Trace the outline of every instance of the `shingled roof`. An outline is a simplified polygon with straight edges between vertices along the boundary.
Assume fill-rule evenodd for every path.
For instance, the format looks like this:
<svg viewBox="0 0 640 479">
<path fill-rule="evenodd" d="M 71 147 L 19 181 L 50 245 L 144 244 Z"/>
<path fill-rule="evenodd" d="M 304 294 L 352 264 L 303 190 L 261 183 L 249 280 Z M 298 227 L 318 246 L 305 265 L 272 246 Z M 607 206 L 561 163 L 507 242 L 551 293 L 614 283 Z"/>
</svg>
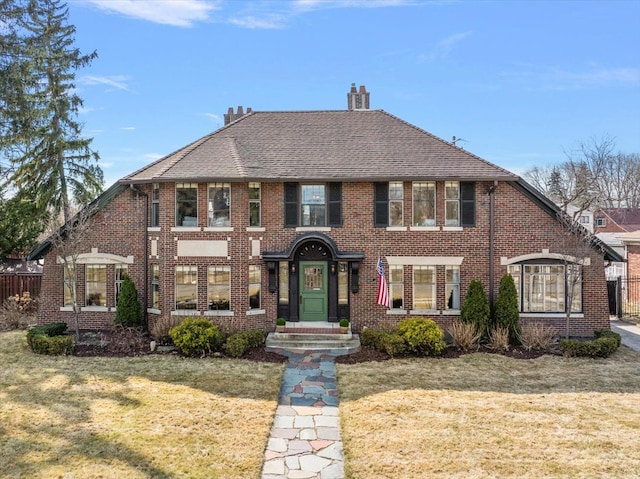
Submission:
<svg viewBox="0 0 640 479">
<path fill-rule="evenodd" d="M 220 129 L 178 150 L 122 179 L 124 183 L 191 181 L 197 182 L 216 181 L 270 181 L 303 180 L 334 181 L 443 180 L 493 180 L 516 181 L 519 177 L 384 111 L 363 109 L 357 110 L 279 112 L 251 112 Z"/>
</svg>

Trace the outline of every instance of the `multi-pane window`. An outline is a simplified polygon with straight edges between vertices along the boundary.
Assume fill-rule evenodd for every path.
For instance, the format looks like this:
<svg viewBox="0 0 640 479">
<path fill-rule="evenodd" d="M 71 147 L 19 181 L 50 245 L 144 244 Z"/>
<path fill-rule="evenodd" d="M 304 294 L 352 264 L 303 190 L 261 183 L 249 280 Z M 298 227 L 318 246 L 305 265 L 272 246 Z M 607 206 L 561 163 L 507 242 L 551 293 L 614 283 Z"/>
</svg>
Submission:
<svg viewBox="0 0 640 479">
<path fill-rule="evenodd" d="M 286 305 L 284 304 L 289 304 L 289 263 L 286 261 L 280 261 L 279 264 L 279 304 Z"/>
<path fill-rule="evenodd" d="M 390 265 L 389 270 L 389 287 L 390 305 L 391 309 L 404 309 L 404 304 L 403 300 L 404 296 L 404 267 L 401 265 Z"/>
<path fill-rule="evenodd" d="M 107 289 L 106 272 L 106 265 L 93 265 L 87 264 L 85 270 L 85 281 L 86 285 L 85 294 L 86 306 L 106 306 Z"/>
<path fill-rule="evenodd" d="M 301 190 L 302 200 L 301 204 L 302 212 L 302 226 L 326 226 L 326 212 L 325 189 L 325 185 L 302 185 Z"/>
<path fill-rule="evenodd" d="M 412 224 L 415 226 L 436 226 L 436 220 L 435 208 L 436 200 L 436 183 L 432 181 L 428 182 L 413 182 L 412 186 L 413 196 L 413 220 Z"/>
<path fill-rule="evenodd" d="M 445 226 L 459 226 L 460 210 L 460 189 L 459 182 L 449 181 L 445 183 Z"/>
<path fill-rule="evenodd" d="M 445 266 L 445 287 L 446 309 L 451 309 L 456 310 L 460 309 L 460 270 L 459 266 Z"/>
<path fill-rule="evenodd" d="M 198 225 L 197 216 L 197 184 L 193 183 L 176 183 L 176 226 L 191 227 L 195 227 Z"/>
<path fill-rule="evenodd" d="M 347 305 L 349 301 L 348 294 L 348 263 L 344 262 L 340 262 L 338 265 L 338 305 Z"/>
<path fill-rule="evenodd" d="M 435 266 L 413 266 L 413 309 L 436 309 L 436 270 Z"/>
<path fill-rule="evenodd" d="M 573 295 L 571 303 L 571 312 L 578 312 L 582 311 L 582 272 L 579 265 L 570 265 L 566 270 L 564 264 L 524 264 L 520 265 L 509 265 L 508 271 L 514 279 L 519 298 L 520 312 L 565 312 L 569 296 Z"/>
<path fill-rule="evenodd" d="M 211 183 L 208 188 L 208 226 L 213 227 L 226 227 L 230 226 L 230 183 Z"/>
<path fill-rule="evenodd" d="M 261 227 L 261 184 L 257 182 L 249 182 L 249 227 Z"/>
<path fill-rule="evenodd" d="M 250 309 L 260 309 L 261 303 L 261 269 L 260 265 L 249 265 L 249 305 Z"/>
<path fill-rule="evenodd" d="M 389 226 L 403 226 L 403 204 L 404 200 L 403 187 L 403 182 L 389 182 Z"/>
<path fill-rule="evenodd" d="M 153 264 L 151 267 L 151 307 L 154 309 L 160 309 L 160 284 L 159 265 Z"/>
<path fill-rule="evenodd" d="M 210 266 L 208 269 L 208 309 L 211 310 L 226 311 L 230 310 L 230 266 Z"/>
<path fill-rule="evenodd" d="M 115 297 L 115 304 L 117 305 L 118 300 L 125 274 L 126 276 L 128 269 L 127 264 L 115 264 L 115 281 L 114 285 Z"/>
<path fill-rule="evenodd" d="M 63 272 L 64 294 L 64 301 L 63 305 L 66 307 L 72 307 L 73 305 L 75 284 L 74 278 L 75 274 L 74 267 L 68 263 L 63 263 Z"/>
<path fill-rule="evenodd" d="M 154 182 L 152 187 L 151 204 L 151 226 L 156 227 L 160 226 L 160 199 L 159 184 Z"/>
<path fill-rule="evenodd" d="M 197 266 L 176 266 L 175 273 L 175 310 L 187 310 L 196 309 L 197 305 Z"/>
</svg>

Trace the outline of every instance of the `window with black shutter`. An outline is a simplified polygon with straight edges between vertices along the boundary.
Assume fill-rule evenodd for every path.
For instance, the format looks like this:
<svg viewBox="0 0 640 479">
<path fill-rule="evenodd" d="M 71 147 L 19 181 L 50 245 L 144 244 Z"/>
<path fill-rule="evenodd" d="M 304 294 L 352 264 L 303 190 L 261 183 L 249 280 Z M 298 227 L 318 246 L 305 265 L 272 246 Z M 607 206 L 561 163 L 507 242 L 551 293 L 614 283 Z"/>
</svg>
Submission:
<svg viewBox="0 0 640 479">
<path fill-rule="evenodd" d="M 385 182 L 376 182 L 374 185 L 374 223 L 376 227 L 387 227 L 389 224 L 389 184 Z"/>
<path fill-rule="evenodd" d="M 476 207 L 475 198 L 475 182 L 460 182 L 461 208 L 461 227 L 471 227 L 475 226 L 475 211 Z"/>
<path fill-rule="evenodd" d="M 328 226 L 342 226 L 342 183 L 333 182 L 328 184 Z"/>
<path fill-rule="evenodd" d="M 299 217 L 298 210 L 298 183 L 284 183 L 285 209 L 285 227 L 294 227 L 298 226 Z"/>
<path fill-rule="evenodd" d="M 338 182 L 333 182 L 325 185 L 319 184 L 302 185 L 297 183 L 284 183 L 285 207 L 285 227 L 308 226 L 331 226 L 335 227 L 342 226 L 342 184 Z"/>
</svg>

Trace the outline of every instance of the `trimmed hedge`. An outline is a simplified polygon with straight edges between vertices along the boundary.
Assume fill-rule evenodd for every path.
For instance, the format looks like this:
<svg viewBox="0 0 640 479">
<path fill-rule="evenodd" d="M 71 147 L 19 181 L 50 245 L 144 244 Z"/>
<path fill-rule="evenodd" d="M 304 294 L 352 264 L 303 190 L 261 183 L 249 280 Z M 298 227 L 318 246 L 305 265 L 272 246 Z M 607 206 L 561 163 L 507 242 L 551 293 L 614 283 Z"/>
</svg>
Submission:
<svg viewBox="0 0 640 479">
<path fill-rule="evenodd" d="M 169 330 L 169 335 L 180 353 L 186 356 L 203 356 L 207 353 L 212 351 L 219 350 L 222 344 L 223 336 L 216 325 L 207 319 L 188 317 L 178 325 Z"/>
<path fill-rule="evenodd" d="M 233 334 L 227 338 L 224 348 L 226 354 L 232 357 L 240 357 L 253 348 L 259 347 L 265 343 L 265 337 L 263 331 L 255 329 Z"/>
<path fill-rule="evenodd" d="M 361 346 L 368 347 L 385 353 L 392 357 L 398 356 L 404 354 L 407 348 L 404 339 L 399 335 L 397 333 L 373 328 L 365 328 L 360 333 Z"/>
<path fill-rule="evenodd" d="M 622 339 L 621 335 L 613 331 L 609 330 L 595 330 L 594 333 L 596 339 L 604 337 L 611 337 L 615 339 L 616 339 L 617 344 L 617 348 L 621 346 Z"/>
<path fill-rule="evenodd" d="M 580 341 L 573 339 L 565 339 L 560 342 L 560 348 L 564 356 L 569 357 L 577 357 L 606 358 L 616 351 L 620 344 L 621 339 L 617 333 L 606 331 L 596 332 L 597 337 L 593 340 L 584 341 Z"/>
<path fill-rule="evenodd" d="M 28 345 L 34 353 L 49 355 L 68 355 L 73 353 L 73 348 L 74 344 L 73 337 L 65 334 L 68 325 L 64 322 L 59 322 L 35 327 L 29 329 L 26 336 Z"/>
</svg>

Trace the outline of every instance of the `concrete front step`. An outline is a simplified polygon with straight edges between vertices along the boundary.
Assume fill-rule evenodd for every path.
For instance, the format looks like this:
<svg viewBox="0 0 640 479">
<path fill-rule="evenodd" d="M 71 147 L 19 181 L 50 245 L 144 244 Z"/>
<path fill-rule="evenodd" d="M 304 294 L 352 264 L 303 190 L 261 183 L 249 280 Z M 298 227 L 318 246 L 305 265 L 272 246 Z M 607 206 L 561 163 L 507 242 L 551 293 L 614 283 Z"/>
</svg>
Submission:
<svg viewBox="0 0 640 479">
<path fill-rule="evenodd" d="M 329 349 L 344 354 L 348 354 L 356 352 L 360 349 L 360 340 L 359 335 L 349 332 L 345 334 L 325 333 L 284 333 L 272 332 L 268 334 L 265 344 L 267 351 L 276 351 L 280 349 L 285 349 L 291 351 L 324 350 Z"/>
</svg>

